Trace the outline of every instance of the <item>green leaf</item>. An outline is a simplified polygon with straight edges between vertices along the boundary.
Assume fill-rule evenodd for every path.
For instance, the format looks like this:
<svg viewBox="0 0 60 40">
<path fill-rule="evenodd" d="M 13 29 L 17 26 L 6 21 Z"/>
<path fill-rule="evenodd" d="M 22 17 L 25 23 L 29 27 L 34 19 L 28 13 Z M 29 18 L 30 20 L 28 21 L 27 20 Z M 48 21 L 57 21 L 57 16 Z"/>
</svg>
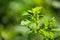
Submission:
<svg viewBox="0 0 60 40">
<path fill-rule="evenodd" d="M 25 11 L 21 14 L 24 15 L 22 16 L 29 15 L 29 13 Z"/>
<path fill-rule="evenodd" d="M 40 13 L 42 8 L 43 7 L 35 7 L 37 8 L 32 8 L 32 10 L 28 10 L 28 12 L 36 14 L 36 13 Z"/>
<path fill-rule="evenodd" d="M 27 25 L 31 22 L 28 20 L 22 20 L 21 23 L 21 25 Z"/>
<path fill-rule="evenodd" d="M 50 28 L 52 25 L 54 21 L 55 23 L 55 17 L 52 17 L 50 20 Z"/>
<path fill-rule="evenodd" d="M 27 34 L 25 33 L 30 31 L 30 29 L 24 26 L 23 26 L 18 25 L 14 27 L 14 31 L 17 33 Z"/>
<path fill-rule="evenodd" d="M 33 13 L 32 10 L 28 10 L 28 12 Z"/>
<path fill-rule="evenodd" d="M 54 37 L 54 36 L 52 32 L 49 33 L 50 36 L 49 36 L 52 40 Z"/>
<path fill-rule="evenodd" d="M 60 28 L 55 28 L 57 29 L 52 29 L 52 31 L 60 31 Z"/>
<path fill-rule="evenodd" d="M 52 22 L 56 21 L 55 20 L 55 17 L 53 17 L 49 20 Z"/>
<path fill-rule="evenodd" d="M 33 9 L 32 8 L 33 13 L 40 13 L 42 8 L 43 7 L 37 7 Z"/>
<path fill-rule="evenodd" d="M 37 23 L 32 23 L 28 26 L 33 29 L 38 29 L 37 25 L 35 24 Z"/>
</svg>

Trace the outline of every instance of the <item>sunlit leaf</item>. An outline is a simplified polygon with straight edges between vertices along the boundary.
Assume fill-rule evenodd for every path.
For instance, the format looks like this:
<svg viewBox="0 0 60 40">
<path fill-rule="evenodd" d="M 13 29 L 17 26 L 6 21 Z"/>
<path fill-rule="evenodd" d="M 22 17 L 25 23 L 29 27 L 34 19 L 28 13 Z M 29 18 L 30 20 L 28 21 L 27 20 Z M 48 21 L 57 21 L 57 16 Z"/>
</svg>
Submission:
<svg viewBox="0 0 60 40">
<path fill-rule="evenodd" d="M 28 20 L 22 20 L 21 23 L 21 25 L 27 25 L 31 22 Z"/>
<path fill-rule="evenodd" d="M 29 13 L 25 11 L 21 14 L 24 15 L 22 16 L 29 15 Z"/>
<path fill-rule="evenodd" d="M 54 21 L 55 23 L 55 17 L 52 17 L 50 20 L 50 28 L 52 25 Z"/>
<path fill-rule="evenodd" d="M 37 8 L 32 8 L 32 10 L 27 10 L 31 13 L 38 14 L 41 12 L 42 7 L 35 7 Z"/>
</svg>

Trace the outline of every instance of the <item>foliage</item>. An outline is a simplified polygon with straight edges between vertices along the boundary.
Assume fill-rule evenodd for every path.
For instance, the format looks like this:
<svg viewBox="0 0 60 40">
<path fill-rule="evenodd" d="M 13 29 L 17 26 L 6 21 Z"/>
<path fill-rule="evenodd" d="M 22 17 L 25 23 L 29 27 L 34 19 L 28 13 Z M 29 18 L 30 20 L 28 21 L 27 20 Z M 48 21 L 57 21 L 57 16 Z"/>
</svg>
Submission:
<svg viewBox="0 0 60 40">
<path fill-rule="evenodd" d="M 59 4 L 59 2 L 55 0 L 54 1 L 50 0 L 0 0 L 0 40 L 60 40 L 60 28 L 56 28 L 60 26 L 60 23 L 58 23 L 58 19 L 60 21 L 59 19 L 60 15 L 59 17 L 60 11 L 59 12 L 60 9 L 55 7 L 58 5 L 54 6 L 55 4 Z M 55 20 L 56 18 L 56 22 Z M 39 6 L 41 7 L 38 7 Z"/>
<path fill-rule="evenodd" d="M 28 27 L 30 30 L 30 31 L 26 33 L 30 34 L 31 34 L 31 33 L 43 35 L 45 38 L 45 40 L 50 40 L 48 39 L 54 40 L 54 33 L 50 30 L 54 29 L 53 26 L 54 28 L 53 23 L 54 21 L 55 23 L 55 17 L 52 17 L 49 21 L 45 15 L 42 15 L 41 16 L 42 7 L 35 7 L 37 8 L 32 8 L 32 10 L 28 10 L 28 14 L 30 15 L 25 14 L 24 16 L 28 17 L 30 19 L 27 19 L 27 18 L 21 21 L 21 25 Z M 40 19 L 41 17 L 42 16 L 42 17 L 44 21 L 43 25 L 42 26 L 40 22 L 42 21 Z"/>
</svg>

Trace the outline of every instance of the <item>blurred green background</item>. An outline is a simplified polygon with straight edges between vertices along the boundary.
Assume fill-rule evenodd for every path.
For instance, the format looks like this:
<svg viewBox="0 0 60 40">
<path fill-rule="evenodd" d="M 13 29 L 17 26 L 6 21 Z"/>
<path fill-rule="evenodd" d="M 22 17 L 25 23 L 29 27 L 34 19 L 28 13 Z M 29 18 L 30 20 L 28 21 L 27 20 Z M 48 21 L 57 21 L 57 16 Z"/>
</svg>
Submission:
<svg viewBox="0 0 60 40">
<path fill-rule="evenodd" d="M 21 20 L 22 16 L 21 15 L 22 13 L 26 13 L 26 11 L 30 9 L 38 6 L 42 6 L 43 7 L 43 11 L 42 14 L 46 15 L 48 19 L 52 17 L 55 17 L 56 19 L 55 25 L 59 27 L 58 28 L 57 30 L 59 30 L 60 28 L 60 0 L 0 0 L 0 40 L 43 40 L 44 37 L 42 35 L 34 34 L 32 33 L 31 35 L 27 35 L 26 32 L 30 30 L 29 29 L 20 25 Z M 56 40 L 60 40 L 60 32 L 55 32 L 55 36 Z M 23 19 L 24 19 L 24 18 L 23 17 Z"/>
</svg>

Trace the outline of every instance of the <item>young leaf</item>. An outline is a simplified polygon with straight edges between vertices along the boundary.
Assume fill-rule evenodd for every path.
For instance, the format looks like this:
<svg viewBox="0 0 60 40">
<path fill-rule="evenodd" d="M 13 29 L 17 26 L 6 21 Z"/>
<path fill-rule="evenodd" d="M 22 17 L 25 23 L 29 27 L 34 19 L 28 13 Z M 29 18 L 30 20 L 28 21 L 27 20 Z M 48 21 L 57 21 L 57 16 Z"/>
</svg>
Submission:
<svg viewBox="0 0 60 40">
<path fill-rule="evenodd" d="M 40 13 L 40 12 L 42 8 L 43 7 L 35 7 L 37 8 L 32 8 L 32 10 L 28 10 L 28 12 L 36 14 L 34 13 Z"/>
<path fill-rule="evenodd" d="M 24 15 L 22 16 L 29 15 L 29 13 L 25 11 L 21 14 Z"/>
<path fill-rule="evenodd" d="M 50 20 L 50 28 L 55 20 L 55 17 L 52 17 Z"/>
<path fill-rule="evenodd" d="M 21 23 L 21 25 L 27 25 L 31 22 L 28 20 L 22 20 Z"/>
<path fill-rule="evenodd" d="M 37 7 L 33 9 L 32 8 L 33 13 L 38 13 L 39 14 L 42 8 L 43 7 Z"/>
</svg>

